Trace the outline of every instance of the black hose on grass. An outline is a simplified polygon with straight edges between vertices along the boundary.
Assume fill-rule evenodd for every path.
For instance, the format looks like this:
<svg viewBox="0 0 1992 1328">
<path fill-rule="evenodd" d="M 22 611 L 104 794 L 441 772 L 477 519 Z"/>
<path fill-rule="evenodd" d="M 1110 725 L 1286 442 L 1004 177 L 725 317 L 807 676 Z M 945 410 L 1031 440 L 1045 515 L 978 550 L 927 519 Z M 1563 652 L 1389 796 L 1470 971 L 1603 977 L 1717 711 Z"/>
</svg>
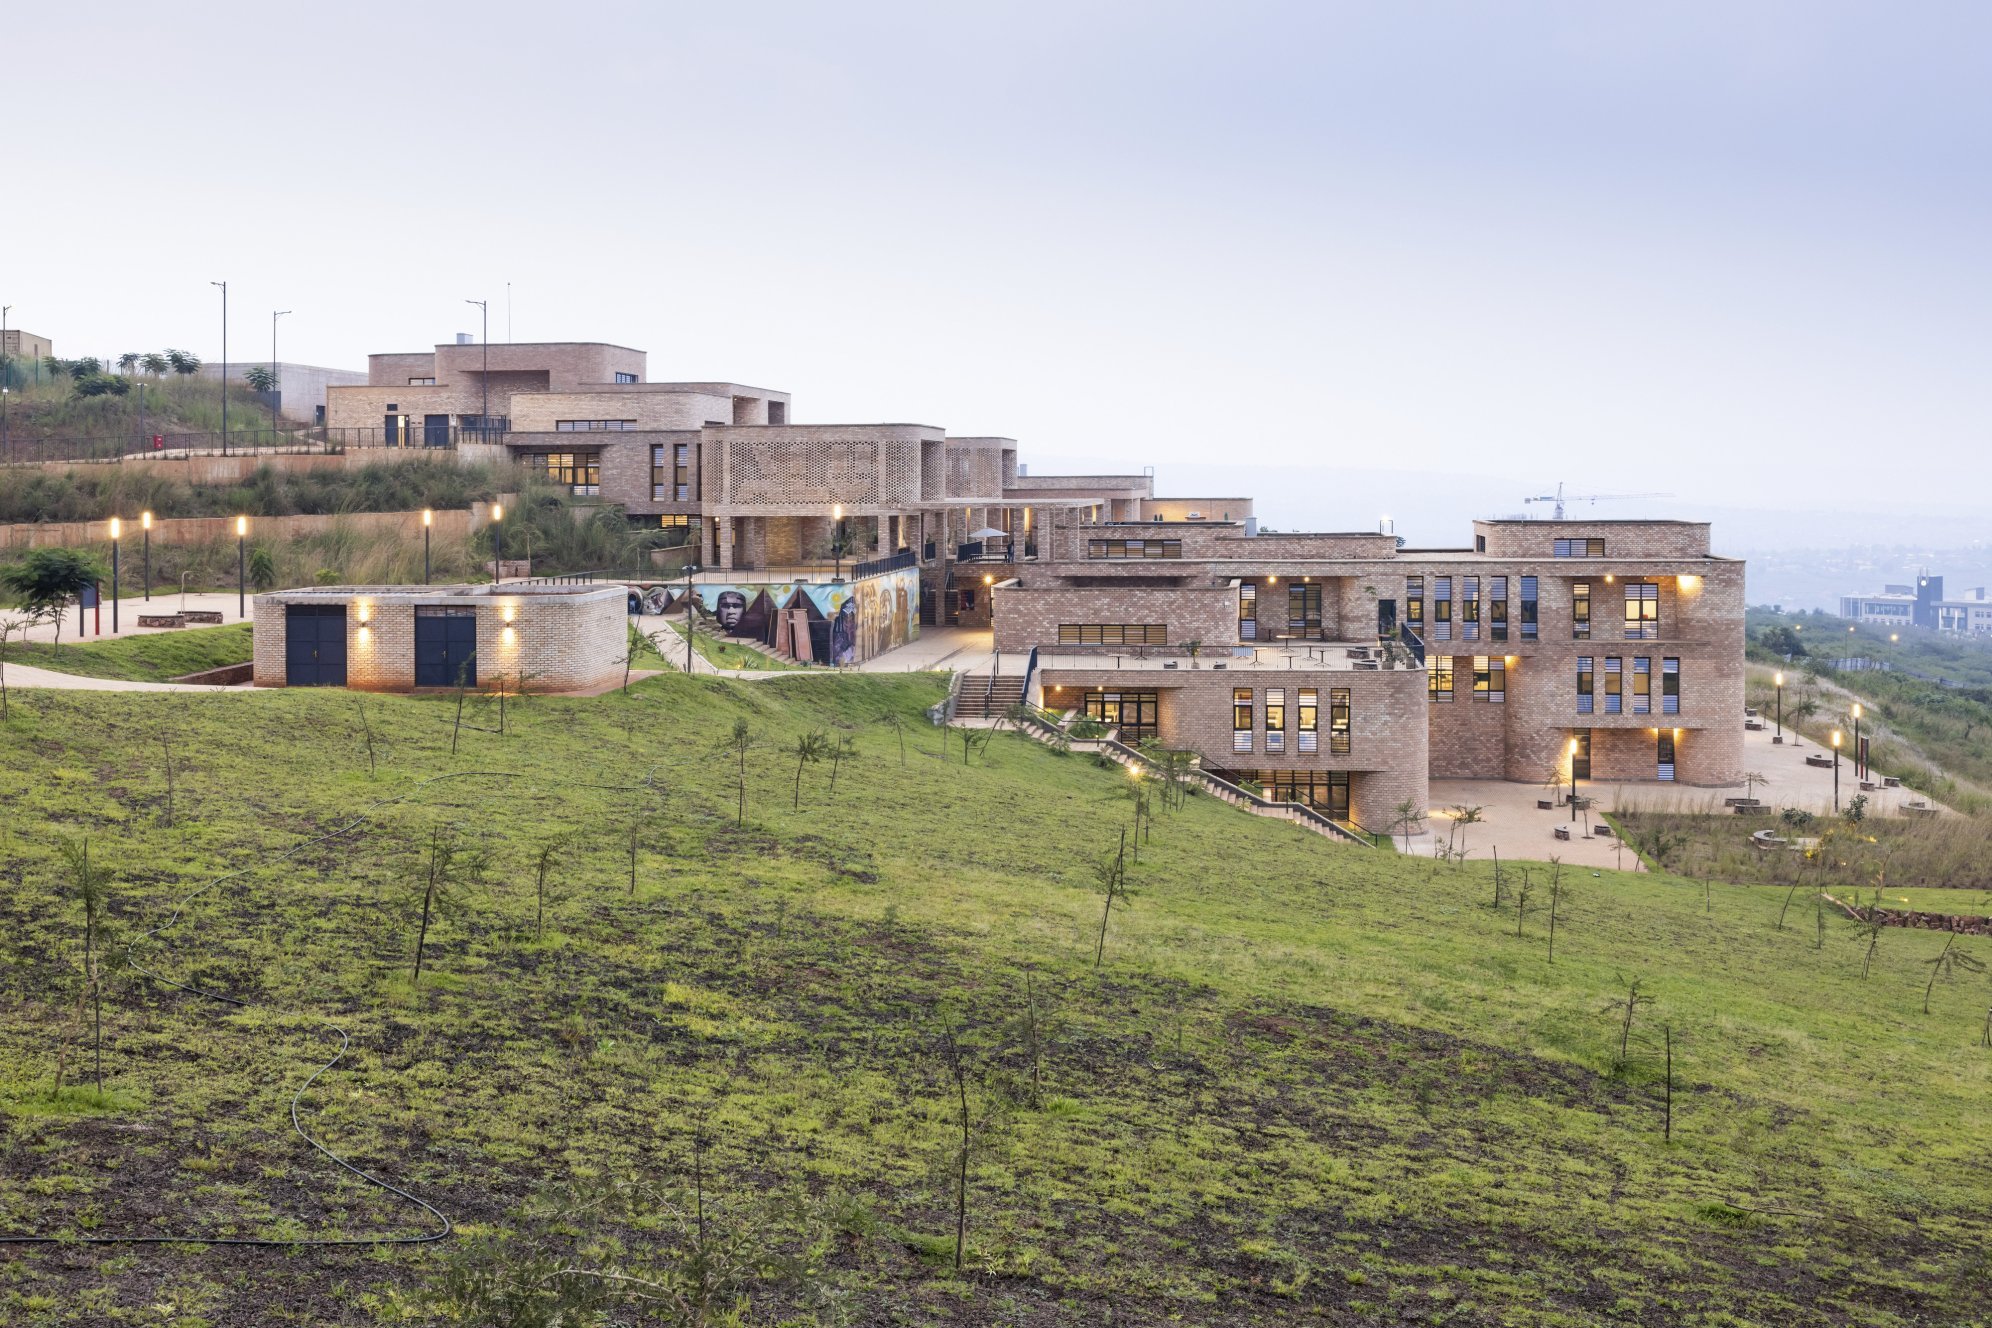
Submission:
<svg viewBox="0 0 1992 1328">
<path fill-rule="evenodd" d="M 0 1244 L 102 1245 L 107 1244 L 190 1244 L 264 1248 L 409 1245 L 433 1243 L 451 1235 L 455 1226 L 449 1217 L 430 1203 L 392 1183 L 359 1168 L 305 1131 L 299 1118 L 299 1102 L 321 1076 L 340 1062 L 350 1047 L 350 1035 L 327 1020 L 327 1027 L 340 1037 L 340 1047 L 330 1059 L 316 1068 L 290 1101 L 289 1112 L 294 1131 L 311 1148 L 346 1171 L 421 1208 L 441 1226 L 424 1234 L 396 1236 L 306 1237 L 285 1239 L 232 1237 L 111 1235 L 75 1236 L 19 1235 L 0 1233 Z M 247 1001 L 169 979 L 138 964 L 133 953 L 137 945 L 176 925 L 188 904 L 214 888 L 251 872 L 251 866 L 219 875 L 180 899 L 166 922 L 133 937 L 126 946 L 126 966 L 158 983 L 235 1008 L 249 1008 Z M 337 828 L 305 840 L 266 861 L 281 862 L 309 847 L 340 837 L 366 823 L 380 808 L 409 799 L 433 783 L 462 778 L 519 778 L 508 772 L 464 771 L 429 777 L 400 794 L 378 800 Z"/>
</svg>

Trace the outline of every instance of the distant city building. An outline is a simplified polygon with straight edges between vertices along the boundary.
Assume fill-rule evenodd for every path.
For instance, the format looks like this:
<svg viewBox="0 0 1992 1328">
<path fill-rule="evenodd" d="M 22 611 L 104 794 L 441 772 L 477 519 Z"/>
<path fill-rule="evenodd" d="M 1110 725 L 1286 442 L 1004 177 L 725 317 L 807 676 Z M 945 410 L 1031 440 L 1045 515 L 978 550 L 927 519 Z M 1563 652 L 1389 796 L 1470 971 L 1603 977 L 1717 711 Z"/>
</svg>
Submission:
<svg viewBox="0 0 1992 1328">
<path fill-rule="evenodd" d="M 328 388 L 365 385 L 370 379 L 365 371 L 340 369 L 290 362 L 280 362 L 275 366 L 278 377 L 279 414 L 294 423 L 323 424 Z M 270 368 L 268 361 L 230 361 L 227 367 L 229 382 L 244 383 L 247 372 L 258 367 Z M 207 379 L 220 379 L 220 363 L 204 363 L 198 373 Z"/>
<path fill-rule="evenodd" d="M 1839 597 L 1839 616 L 1857 622 L 1886 627 L 1914 627 L 1960 635 L 1992 635 L 1992 599 L 1988 599 L 1986 587 L 1975 587 L 1956 597 L 1945 597 L 1943 576 L 1921 574 L 1914 585 L 1886 584 L 1880 593 Z"/>
<path fill-rule="evenodd" d="M 38 377 L 42 360 L 54 354 L 53 343 L 49 338 L 9 327 L 0 333 L 0 356 L 10 361 L 13 381 L 35 381 Z"/>
</svg>

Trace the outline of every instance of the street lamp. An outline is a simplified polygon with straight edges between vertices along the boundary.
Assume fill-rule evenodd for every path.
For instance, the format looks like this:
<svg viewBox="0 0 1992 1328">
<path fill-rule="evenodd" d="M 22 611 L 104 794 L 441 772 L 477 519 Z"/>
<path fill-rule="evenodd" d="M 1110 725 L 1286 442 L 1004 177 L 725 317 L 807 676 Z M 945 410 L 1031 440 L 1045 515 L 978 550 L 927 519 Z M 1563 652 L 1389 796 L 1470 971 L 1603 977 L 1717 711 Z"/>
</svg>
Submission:
<svg viewBox="0 0 1992 1328">
<path fill-rule="evenodd" d="M 1782 698 L 1785 682 L 1784 674 L 1779 671 L 1774 673 L 1774 685 L 1776 697 L 1777 725 L 1774 743 L 1779 745 L 1783 743 L 1782 726 Z"/>
<path fill-rule="evenodd" d="M 1857 702 L 1852 705 L 1851 713 L 1854 723 L 1854 754 L 1856 777 L 1865 779 L 1867 773 L 1864 764 L 1860 730 L 1861 722 L 1864 713 L 1862 705 Z"/>
<path fill-rule="evenodd" d="M 237 515 L 235 526 L 238 542 L 238 619 L 246 618 L 246 538 L 248 523 L 247 515 Z"/>
<path fill-rule="evenodd" d="M 149 560 L 150 536 L 153 518 L 151 511 L 147 510 L 141 513 L 141 524 L 143 535 L 143 598 L 149 602 L 150 567 Z"/>
<path fill-rule="evenodd" d="M 433 514 L 431 509 L 425 508 L 422 512 L 422 522 L 424 533 L 424 573 L 423 584 L 428 585 L 431 579 L 431 530 Z"/>
<path fill-rule="evenodd" d="M 833 553 L 836 559 L 835 580 L 842 582 L 841 565 L 843 546 L 842 526 L 843 516 L 841 504 L 833 504 Z"/>
<path fill-rule="evenodd" d="M 1834 751 L 1833 763 L 1834 779 L 1834 810 L 1836 814 L 1840 811 L 1840 790 L 1839 786 L 1840 776 L 1840 753 L 1843 737 L 1842 730 L 1834 729 L 1831 735 L 1831 741 Z"/>
<path fill-rule="evenodd" d="M 494 504 L 492 508 L 492 516 L 494 543 L 493 579 L 494 585 L 502 579 L 502 522 L 504 511 L 502 504 Z"/>
<path fill-rule="evenodd" d="M 114 516 L 109 520 L 109 534 L 111 545 L 113 636 L 119 635 L 120 557 L 121 520 Z"/>
<path fill-rule="evenodd" d="M 481 431 L 489 431 L 489 398 L 488 389 L 489 361 L 488 316 L 488 301 L 467 299 L 466 303 L 477 305 L 481 309 L 483 316 L 481 339 L 483 347 L 482 392 L 482 400 L 479 426 Z"/>
<path fill-rule="evenodd" d="M 273 433 L 280 428 L 278 416 L 278 402 L 280 395 L 278 375 L 277 332 L 277 319 L 294 311 L 285 310 L 272 312 L 272 342 L 270 372 L 270 390 Z"/>
<path fill-rule="evenodd" d="M 228 374 L 227 349 L 227 281 L 214 281 L 209 284 L 220 288 L 222 296 L 222 359 L 220 375 L 221 393 L 221 433 L 223 455 L 227 454 L 228 441 L 227 412 L 227 378 Z"/>
<path fill-rule="evenodd" d="M 1577 818 L 1577 774 L 1576 765 L 1579 741 L 1574 735 L 1569 742 L 1568 748 L 1570 759 L 1570 793 L 1571 821 L 1575 822 Z"/>
</svg>

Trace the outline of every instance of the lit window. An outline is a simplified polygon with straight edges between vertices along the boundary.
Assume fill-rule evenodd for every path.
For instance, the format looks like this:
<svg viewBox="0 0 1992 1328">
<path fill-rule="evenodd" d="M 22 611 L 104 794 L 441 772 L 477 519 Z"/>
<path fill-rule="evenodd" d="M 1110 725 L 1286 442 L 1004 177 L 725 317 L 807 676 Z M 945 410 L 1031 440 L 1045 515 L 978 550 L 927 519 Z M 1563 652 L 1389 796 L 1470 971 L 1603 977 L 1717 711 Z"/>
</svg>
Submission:
<svg viewBox="0 0 1992 1328">
<path fill-rule="evenodd" d="M 1298 730 L 1297 751 L 1304 754 L 1313 753 L 1318 750 L 1318 690 L 1313 688 L 1300 688 L 1297 693 Z"/>
<path fill-rule="evenodd" d="M 1266 694 L 1265 716 L 1266 740 L 1266 752 L 1271 753 L 1284 752 L 1286 706 L 1284 689 L 1269 689 Z"/>
<path fill-rule="evenodd" d="M 1351 690 L 1347 688 L 1330 688 L 1330 725 L 1332 754 L 1347 755 L 1351 749 L 1352 717 Z"/>
<path fill-rule="evenodd" d="M 1238 634 L 1241 641 L 1252 641 L 1257 639 L 1256 606 L 1257 584 L 1248 582 L 1240 585 L 1239 596 Z"/>
<path fill-rule="evenodd" d="M 1589 639 L 1591 635 L 1591 588 L 1589 583 L 1573 583 L 1572 592 L 1572 627 L 1573 639 Z"/>
<path fill-rule="evenodd" d="M 1576 662 L 1577 672 L 1577 713 L 1588 714 L 1593 712 L 1594 662 L 1593 657 L 1578 657 Z"/>
<path fill-rule="evenodd" d="M 1509 639 L 1509 608 L 1508 591 L 1509 579 L 1505 576 L 1489 578 L 1489 636 L 1492 641 L 1505 641 Z"/>
<path fill-rule="evenodd" d="M 1662 714 L 1675 715 L 1680 714 L 1680 662 L 1678 658 L 1665 658 L 1662 662 Z"/>
<path fill-rule="evenodd" d="M 1649 657 L 1638 657 L 1633 660 L 1632 689 L 1632 713 L 1639 715 L 1649 714 L 1651 707 L 1651 661 Z"/>
<path fill-rule="evenodd" d="M 1604 714 L 1622 714 L 1622 661 L 1620 657 L 1606 657 L 1604 664 L 1604 691 L 1605 697 Z"/>
<path fill-rule="evenodd" d="M 1498 704 L 1505 703 L 1506 663 L 1505 658 L 1500 656 L 1478 656 L 1474 658 L 1473 696 L 1476 701 Z"/>
<path fill-rule="evenodd" d="M 1251 688 L 1235 688 L 1234 692 L 1233 709 L 1233 751 L 1248 753 L 1252 751 L 1253 709 L 1253 694 Z"/>
<path fill-rule="evenodd" d="M 1429 657 L 1427 662 L 1428 682 L 1428 699 L 1433 702 L 1449 703 L 1453 700 L 1454 684 L 1453 659 L 1449 656 L 1435 655 Z"/>
<path fill-rule="evenodd" d="M 1627 582 L 1624 587 L 1624 636 L 1626 640 L 1658 639 L 1659 585 L 1649 582 Z"/>
</svg>

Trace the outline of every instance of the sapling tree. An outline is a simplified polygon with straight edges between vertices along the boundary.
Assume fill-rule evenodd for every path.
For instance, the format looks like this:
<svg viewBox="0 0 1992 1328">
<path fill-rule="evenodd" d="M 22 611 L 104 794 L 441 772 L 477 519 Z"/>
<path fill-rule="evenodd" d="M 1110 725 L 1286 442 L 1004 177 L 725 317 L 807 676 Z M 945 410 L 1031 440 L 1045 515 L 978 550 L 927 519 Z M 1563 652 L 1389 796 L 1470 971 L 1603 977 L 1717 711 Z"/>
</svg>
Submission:
<svg viewBox="0 0 1992 1328">
<path fill-rule="evenodd" d="M 1638 978 L 1626 983 L 1626 994 L 1621 998 L 1616 998 L 1604 1007 L 1604 1012 L 1614 1014 L 1619 1018 L 1620 1034 L 1617 1056 L 1613 1066 L 1614 1073 L 1622 1071 L 1629 1064 L 1630 1041 L 1637 1011 L 1643 1006 L 1653 1004 L 1657 998 L 1640 990 L 1641 983 Z M 1627 982 L 1621 976 L 1619 982 Z"/>
<path fill-rule="evenodd" d="M 1127 882 L 1126 832 L 1123 828 L 1119 849 L 1104 854 L 1093 866 L 1095 881 L 1103 896 L 1103 911 L 1096 944 L 1096 969 L 1103 964 L 1104 944 L 1111 912 L 1117 903 L 1125 909 L 1132 895 Z"/>
<path fill-rule="evenodd" d="M 1872 961 L 1878 949 L 1879 936 L 1887 925 L 1881 907 L 1881 894 L 1877 889 L 1868 905 L 1864 908 L 1859 907 L 1857 894 L 1855 911 L 1856 931 L 1856 941 L 1864 943 L 1861 977 L 1864 981 L 1870 973 Z"/>
<path fill-rule="evenodd" d="M 747 753 L 758 743 L 745 717 L 736 717 L 729 735 L 722 749 L 733 757 L 736 765 L 736 789 L 737 793 L 736 826 L 744 826 L 746 796 Z"/>
<path fill-rule="evenodd" d="M 1559 915 L 1560 895 L 1560 884 L 1562 864 L 1558 856 L 1550 856 L 1549 861 L 1553 869 L 1551 885 L 1547 955 L 1549 963 L 1554 964 L 1554 949 Z"/>
<path fill-rule="evenodd" d="M 792 805 L 792 810 L 799 809 L 800 785 L 803 772 L 807 765 L 821 762 L 829 753 L 831 744 L 826 734 L 821 731 L 812 731 L 799 736 L 792 751 L 797 759 Z"/>
<path fill-rule="evenodd" d="M 967 1067 L 961 1044 L 952 1027 L 944 1027 L 942 1037 L 942 1047 L 958 1103 L 957 1118 L 959 1133 L 956 1173 L 956 1234 L 953 1258 L 954 1271 L 959 1274 L 963 1265 L 967 1219 L 968 1171 L 971 1136 L 971 1119 L 967 1085 Z"/>
<path fill-rule="evenodd" d="M 92 1013 L 93 1079 L 100 1094 L 103 1088 L 101 1056 L 102 1034 L 101 1009 L 101 977 L 98 958 L 99 940 L 105 910 L 106 892 L 101 870 L 91 862 L 89 840 L 85 838 L 63 842 L 60 849 L 67 870 L 69 893 L 84 908 L 85 984 L 81 997 L 88 999 Z M 55 1086 L 59 1093 L 64 1073 L 65 1050 L 58 1057 Z M 82 1002 L 79 998 L 78 1013 L 80 1019 Z"/>
<path fill-rule="evenodd" d="M 901 769 L 906 767 L 906 725 L 903 717 L 897 711 L 890 711 L 880 716 L 879 722 L 891 728 L 897 738 Z"/>
<path fill-rule="evenodd" d="M 163 767 L 166 784 L 166 800 L 164 824 L 169 827 L 174 823 L 175 816 L 176 786 L 174 759 L 170 736 L 162 735 Z"/>
<path fill-rule="evenodd" d="M 548 885 L 552 865 L 555 857 L 567 847 L 570 836 L 557 835 L 541 844 L 535 857 L 535 942 L 543 940 L 546 911 L 549 900 Z"/>
<path fill-rule="evenodd" d="M 1448 837 L 1448 857 L 1457 865 L 1463 863 L 1467 850 L 1465 831 L 1468 826 L 1484 822 L 1484 806 L 1459 804 L 1450 808 L 1451 820 Z"/>
<path fill-rule="evenodd" d="M 1525 867 L 1522 870 L 1522 879 L 1516 891 L 1516 904 L 1517 918 L 1515 936 L 1522 937 L 1526 918 L 1530 912 L 1535 911 L 1539 906 L 1533 903 L 1535 890 L 1530 869 Z"/>
<path fill-rule="evenodd" d="M 832 767 L 828 796 L 834 800 L 837 776 L 843 762 L 856 760 L 856 741 L 854 736 L 842 735 L 831 742 L 829 755 Z"/>
<path fill-rule="evenodd" d="M 1424 817 L 1424 811 L 1415 799 L 1404 799 L 1393 808 L 1390 822 L 1386 829 L 1387 833 L 1402 834 L 1404 851 L 1408 853 L 1411 828 Z"/>
<path fill-rule="evenodd" d="M 468 842 L 457 826 L 434 826 L 432 830 L 425 876 L 422 888 L 419 925 L 411 980 L 418 986 L 425 960 L 426 942 L 433 920 L 441 909 L 451 903 L 462 887 L 481 884 L 488 859 L 486 851 Z"/>
<path fill-rule="evenodd" d="M 1985 964 L 1968 952 L 1956 949 L 1957 933 L 1951 932 L 1938 956 L 1924 962 L 1932 971 L 1924 994 L 1923 1013 L 1927 1016 L 1930 1012 L 1930 1002 L 1935 984 L 1940 980 L 1952 982 L 1960 971 L 1969 974 L 1985 972 Z"/>
<path fill-rule="evenodd" d="M 356 699 L 356 706 L 362 729 L 369 766 L 369 779 L 375 776 L 377 769 L 376 749 L 372 729 L 365 710 L 364 702 Z"/>
<path fill-rule="evenodd" d="M 72 549 L 51 547 L 31 550 L 20 562 L 0 568 L 0 587 L 14 595 L 28 615 L 53 624 L 55 649 L 59 652 L 63 606 L 78 600 L 86 592 L 109 577 L 109 570 L 94 554 Z"/>
</svg>

